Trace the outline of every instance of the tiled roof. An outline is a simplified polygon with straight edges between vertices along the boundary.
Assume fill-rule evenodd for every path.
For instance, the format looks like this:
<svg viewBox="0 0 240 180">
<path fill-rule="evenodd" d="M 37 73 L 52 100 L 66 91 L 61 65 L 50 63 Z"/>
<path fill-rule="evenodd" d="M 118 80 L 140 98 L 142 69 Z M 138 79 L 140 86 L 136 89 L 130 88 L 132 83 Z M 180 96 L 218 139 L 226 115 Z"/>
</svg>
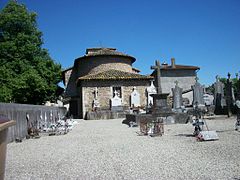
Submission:
<svg viewBox="0 0 240 180">
<path fill-rule="evenodd" d="M 64 73 L 68 71 L 73 69 L 73 67 L 68 67 L 70 68 L 67 68 L 63 70 L 62 69 L 62 73 Z"/>
<path fill-rule="evenodd" d="M 180 65 L 175 65 L 175 67 L 170 66 L 172 65 L 169 65 L 165 66 L 161 66 L 161 69 L 172 70 L 176 70 L 180 69 L 187 70 L 196 70 L 201 69 L 199 67 L 195 66 Z"/>
<path fill-rule="evenodd" d="M 136 59 L 133 57 L 127 54 L 125 54 L 121 52 L 116 51 L 116 49 L 114 48 L 89 48 L 88 50 L 87 48 L 86 54 L 83 56 L 77 59 L 79 59 L 87 57 L 102 56 L 119 56 L 128 57 L 132 59 L 132 62 L 135 62 Z"/>
<path fill-rule="evenodd" d="M 149 79 L 153 79 L 153 77 L 148 75 L 149 76 L 143 75 L 142 75 L 134 73 L 125 72 L 117 70 L 115 70 L 111 69 L 111 70 L 106 71 L 96 74 L 91 74 L 84 76 L 78 78 L 78 82 L 80 80 L 134 80 Z"/>
</svg>

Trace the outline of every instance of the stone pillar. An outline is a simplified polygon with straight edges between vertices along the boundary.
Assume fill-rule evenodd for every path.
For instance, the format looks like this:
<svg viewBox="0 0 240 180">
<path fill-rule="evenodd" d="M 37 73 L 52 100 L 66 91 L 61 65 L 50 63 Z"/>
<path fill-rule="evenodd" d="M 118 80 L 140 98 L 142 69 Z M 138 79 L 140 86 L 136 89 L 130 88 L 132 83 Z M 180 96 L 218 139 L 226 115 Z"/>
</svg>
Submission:
<svg viewBox="0 0 240 180">
<path fill-rule="evenodd" d="M 196 83 L 192 86 L 193 94 L 193 105 L 197 104 L 200 105 L 204 105 L 204 97 L 203 99 L 204 91 L 204 86 L 203 86 L 197 81 L 198 79 L 196 76 Z"/>
<path fill-rule="evenodd" d="M 216 82 L 214 84 L 214 101 L 215 109 L 214 113 L 217 114 L 223 114 L 223 108 L 226 104 L 224 97 L 224 85 L 223 83 L 219 81 L 219 77 L 217 75 L 216 77 Z"/>
<path fill-rule="evenodd" d="M 182 87 L 181 89 L 178 85 L 178 83 L 176 80 L 175 84 L 176 82 L 175 88 L 172 88 L 173 98 L 173 107 L 174 109 L 178 109 L 181 108 L 183 102 L 182 101 Z"/>
</svg>

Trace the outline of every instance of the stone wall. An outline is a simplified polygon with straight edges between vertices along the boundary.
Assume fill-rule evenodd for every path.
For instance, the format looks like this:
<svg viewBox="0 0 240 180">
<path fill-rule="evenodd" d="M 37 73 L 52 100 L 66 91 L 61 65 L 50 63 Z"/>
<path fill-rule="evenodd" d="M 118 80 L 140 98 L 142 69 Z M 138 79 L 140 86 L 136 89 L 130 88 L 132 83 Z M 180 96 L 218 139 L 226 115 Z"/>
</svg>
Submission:
<svg viewBox="0 0 240 180">
<path fill-rule="evenodd" d="M 191 76 L 187 77 L 162 77 L 161 79 L 162 89 L 163 93 L 170 93 L 170 96 L 172 96 L 172 92 L 171 88 L 173 88 L 175 87 L 175 83 L 176 79 L 178 82 L 178 86 L 184 90 L 182 91 L 190 90 L 192 85 L 194 85 L 196 81 L 195 78 L 195 76 Z M 190 104 L 192 104 L 193 99 L 193 95 L 192 92 L 190 92 L 185 94 L 184 93 L 183 97 L 189 99 Z"/>
<path fill-rule="evenodd" d="M 149 80 L 130 80 L 126 81 L 88 81 L 82 82 L 82 86 L 83 106 L 83 115 L 88 111 L 92 111 L 92 104 L 94 97 L 94 93 L 96 86 L 98 89 L 98 98 L 100 105 L 100 109 L 110 109 L 110 100 L 113 96 L 112 87 L 122 87 L 122 101 L 123 101 L 122 105 L 128 107 L 130 106 L 130 95 L 133 90 L 134 85 L 135 86 L 140 95 L 140 102 L 142 107 L 145 107 L 147 99 L 145 93 L 146 87 L 150 86 L 150 84 Z"/>
<path fill-rule="evenodd" d="M 72 69 L 69 69 L 65 71 L 63 77 L 64 75 L 63 79 L 65 84 L 65 89 L 68 83 L 69 83 L 69 79 L 70 79 L 72 73 Z"/>
<path fill-rule="evenodd" d="M 78 96 L 76 81 L 77 79 L 76 68 L 74 67 L 71 72 L 72 73 L 67 74 L 67 77 L 68 75 L 71 77 L 68 77 L 68 82 L 65 86 L 67 86 L 64 88 L 66 88 L 65 92 L 65 96 L 68 97 L 74 96 Z"/>
<path fill-rule="evenodd" d="M 89 74 L 93 74 L 102 72 L 108 70 L 113 69 L 122 71 L 126 72 L 135 73 L 137 72 L 132 69 L 132 59 L 128 57 L 114 56 L 96 56 L 92 57 L 89 57 L 81 58 L 75 61 L 75 63 L 74 68 L 68 71 L 66 71 L 64 76 L 65 80 L 66 91 L 65 95 L 68 97 L 74 96 L 78 96 L 78 95 L 76 84 L 76 79 L 80 77 Z"/>
<path fill-rule="evenodd" d="M 94 74 L 102 72 L 107 70 L 112 69 L 128 72 L 133 73 L 135 73 L 136 72 L 132 70 L 132 59 L 127 57 L 115 56 L 96 56 L 92 57 L 87 57 L 78 59 L 75 63 L 76 65 L 77 71 L 77 75 L 78 77 L 83 76 L 89 74 Z"/>
<path fill-rule="evenodd" d="M 196 76 L 196 74 L 195 70 L 189 69 L 161 69 L 161 76 L 164 77 L 183 77 Z"/>
<path fill-rule="evenodd" d="M 175 81 L 178 81 L 178 86 L 183 89 L 183 91 L 191 89 L 191 86 L 195 84 L 196 81 L 194 76 L 192 76 L 187 77 L 161 77 L 161 81 L 162 89 L 163 93 L 170 93 L 171 96 L 172 94 L 172 90 L 170 89 L 175 87 Z"/>
</svg>

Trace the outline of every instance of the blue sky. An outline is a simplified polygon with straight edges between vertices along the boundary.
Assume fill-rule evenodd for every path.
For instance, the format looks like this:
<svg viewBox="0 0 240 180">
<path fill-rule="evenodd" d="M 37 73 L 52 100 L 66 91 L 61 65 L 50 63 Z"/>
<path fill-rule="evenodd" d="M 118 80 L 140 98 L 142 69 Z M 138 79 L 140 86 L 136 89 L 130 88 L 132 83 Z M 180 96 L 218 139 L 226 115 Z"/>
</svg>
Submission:
<svg viewBox="0 0 240 180">
<path fill-rule="evenodd" d="M 115 47 L 120 51 L 133 56 L 138 60 L 132 65 L 141 70 L 141 74 L 149 74 L 153 71 L 150 68 L 157 58 L 160 62 L 164 62 L 170 63 L 170 57 L 176 58 L 176 64 L 199 66 L 201 68 L 198 74 L 200 83 L 207 85 L 212 84 L 215 80 L 215 76 L 227 77 L 229 71 L 235 78 L 235 73 L 240 72 L 240 0 L 140 0 L 55 0 L 18 0 L 18 2 L 26 5 L 29 10 L 38 14 L 37 20 L 39 29 L 43 32 L 44 45 L 43 47 L 48 49 L 51 56 L 55 61 L 61 63 L 63 68 L 72 67 L 75 58 L 84 55 L 86 48 L 95 47 Z M 6 5 L 7 0 L 0 0 L 0 9 Z"/>
</svg>

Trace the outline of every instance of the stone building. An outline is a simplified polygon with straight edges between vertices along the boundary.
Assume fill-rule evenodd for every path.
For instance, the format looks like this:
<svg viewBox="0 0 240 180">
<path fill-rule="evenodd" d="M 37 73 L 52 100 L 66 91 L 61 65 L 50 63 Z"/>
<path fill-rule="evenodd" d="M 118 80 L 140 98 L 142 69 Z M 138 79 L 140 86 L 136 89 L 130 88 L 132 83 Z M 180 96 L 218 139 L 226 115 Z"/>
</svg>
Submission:
<svg viewBox="0 0 240 180">
<path fill-rule="evenodd" d="M 140 71 L 132 66 L 136 59 L 129 55 L 119 52 L 114 48 L 88 48 L 85 55 L 76 59 L 72 67 L 63 71 L 63 81 L 66 89 L 65 92 L 65 97 L 69 102 L 70 106 L 69 108 L 70 112 L 74 117 L 83 118 L 85 117 L 87 112 L 91 112 L 97 109 L 100 110 L 111 110 L 112 106 L 113 98 L 116 94 L 120 101 L 122 110 L 128 109 L 133 106 L 131 100 L 133 91 L 139 96 L 138 103 L 140 107 L 144 108 L 148 105 L 149 97 L 146 93 L 148 87 L 152 87 L 150 85 L 156 73 L 153 71 L 152 75 L 148 76 L 139 74 Z M 196 73 L 199 67 L 194 66 L 176 65 L 174 57 L 171 60 L 171 65 L 163 63 L 161 67 L 161 84 L 163 93 L 170 93 L 172 88 L 175 86 L 175 81 L 178 81 L 179 86 L 186 92 L 190 91 L 192 85 L 195 83 Z M 191 92 L 184 95 L 184 97 L 188 98 L 190 102 L 192 101 Z"/>
<path fill-rule="evenodd" d="M 87 112 L 92 111 L 96 108 L 100 110 L 111 110 L 111 100 L 116 92 L 121 101 L 121 105 L 123 109 L 128 109 L 131 105 L 130 96 L 134 88 L 140 95 L 140 106 L 145 108 L 147 99 L 145 93 L 146 87 L 150 86 L 150 81 L 154 78 L 151 76 L 147 76 L 139 74 L 139 70 L 131 66 L 137 60 L 133 57 L 117 51 L 115 48 L 91 48 L 86 50 L 86 54 L 81 57 L 76 59 L 72 68 L 66 69 L 63 73 L 63 80 L 66 87 L 65 96 L 69 99 L 70 107 L 70 113 L 75 117 L 84 118 Z"/>
<path fill-rule="evenodd" d="M 162 91 L 164 93 L 170 93 L 170 97 L 172 94 L 171 88 L 174 88 L 176 81 L 178 82 L 178 86 L 183 89 L 183 98 L 189 102 L 188 105 L 191 105 L 193 100 L 193 95 L 191 87 L 195 84 L 197 76 L 197 71 L 201 69 L 200 68 L 196 66 L 179 65 L 175 63 L 175 58 L 171 58 L 171 64 L 163 63 L 161 65 L 161 78 L 160 76 Z M 156 71 L 153 71 L 152 76 L 156 76 Z"/>
</svg>

